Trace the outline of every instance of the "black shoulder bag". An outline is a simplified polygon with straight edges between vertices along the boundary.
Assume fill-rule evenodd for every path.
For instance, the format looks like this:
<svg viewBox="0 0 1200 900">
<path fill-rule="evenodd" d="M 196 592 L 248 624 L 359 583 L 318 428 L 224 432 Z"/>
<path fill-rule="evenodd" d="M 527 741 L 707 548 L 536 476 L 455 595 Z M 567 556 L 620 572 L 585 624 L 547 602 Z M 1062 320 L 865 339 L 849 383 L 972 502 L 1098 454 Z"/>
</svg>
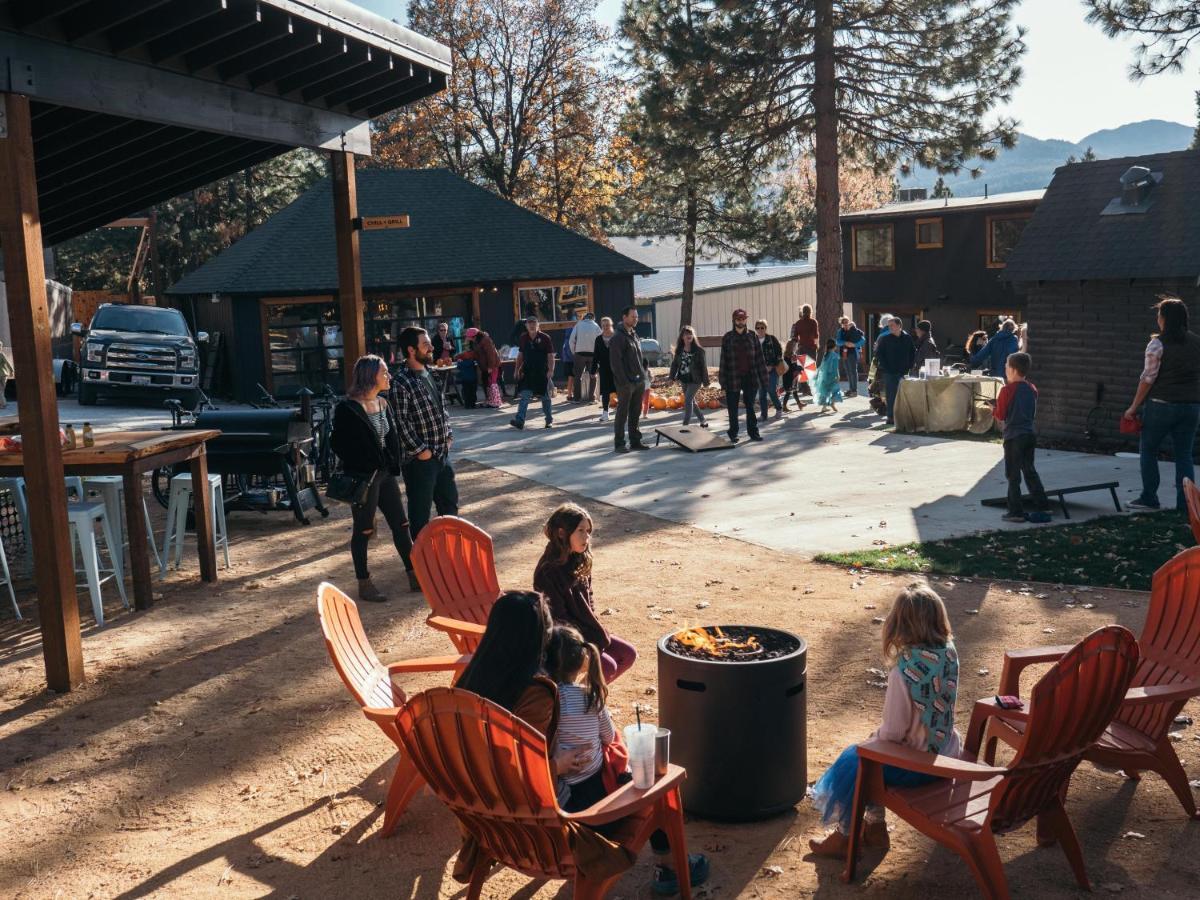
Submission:
<svg viewBox="0 0 1200 900">
<path fill-rule="evenodd" d="M 331 474 L 326 486 L 325 493 L 326 498 L 333 501 L 342 502 L 354 505 L 361 505 L 365 503 L 369 494 L 371 486 L 378 472 L 374 471 L 367 475 L 353 475 L 344 471 L 341 461 L 338 457 L 336 470 Z"/>
</svg>

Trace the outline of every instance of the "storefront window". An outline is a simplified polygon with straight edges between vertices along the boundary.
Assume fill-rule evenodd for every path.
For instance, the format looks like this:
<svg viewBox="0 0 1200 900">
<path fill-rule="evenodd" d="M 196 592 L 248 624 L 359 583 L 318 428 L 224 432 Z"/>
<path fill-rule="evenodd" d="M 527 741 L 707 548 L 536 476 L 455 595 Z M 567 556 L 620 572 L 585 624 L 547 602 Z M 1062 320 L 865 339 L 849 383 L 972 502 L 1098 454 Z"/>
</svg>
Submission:
<svg viewBox="0 0 1200 900">
<path fill-rule="evenodd" d="M 376 354 L 392 363 L 397 360 L 397 344 L 400 332 L 406 327 L 414 326 L 426 329 L 432 338 L 437 332 L 438 325 L 443 322 L 447 324 L 452 345 L 452 352 L 456 354 L 464 349 L 464 333 L 472 324 L 472 292 L 462 292 L 430 295 L 404 294 L 376 294 L 367 299 L 365 306 L 366 333 L 368 352 Z"/>
<path fill-rule="evenodd" d="M 336 305 L 332 302 L 298 303 L 265 303 L 265 310 L 270 388 L 276 396 L 291 397 L 304 387 L 320 393 L 326 384 L 338 390 L 343 386 L 343 343 Z"/>
<path fill-rule="evenodd" d="M 536 316 L 542 324 L 571 323 L 581 319 L 586 312 L 594 311 L 588 282 L 539 285 L 518 285 L 516 318 L 524 319 L 531 315 Z"/>
</svg>

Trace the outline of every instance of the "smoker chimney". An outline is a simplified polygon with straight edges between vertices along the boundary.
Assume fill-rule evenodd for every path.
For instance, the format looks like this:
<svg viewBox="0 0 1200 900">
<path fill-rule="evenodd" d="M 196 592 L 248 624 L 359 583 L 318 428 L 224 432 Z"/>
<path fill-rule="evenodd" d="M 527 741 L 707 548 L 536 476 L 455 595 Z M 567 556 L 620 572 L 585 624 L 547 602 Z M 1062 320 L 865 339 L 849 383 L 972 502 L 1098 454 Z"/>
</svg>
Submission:
<svg viewBox="0 0 1200 900">
<path fill-rule="evenodd" d="M 1132 207 L 1139 206 L 1144 203 L 1155 182 L 1149 169 L 1145 166 L 1133 165 L 1120 177 L 1121 189 L 1121 206 Z"/>
</svg>

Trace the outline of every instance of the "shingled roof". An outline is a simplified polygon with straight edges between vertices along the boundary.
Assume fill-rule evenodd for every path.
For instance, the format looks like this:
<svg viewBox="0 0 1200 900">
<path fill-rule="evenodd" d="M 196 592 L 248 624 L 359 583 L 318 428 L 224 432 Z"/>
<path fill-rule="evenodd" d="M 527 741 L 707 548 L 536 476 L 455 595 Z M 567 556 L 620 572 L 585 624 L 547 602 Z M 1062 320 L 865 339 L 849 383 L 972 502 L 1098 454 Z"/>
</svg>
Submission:
<svg viewBox="0 0 1200 900">
<path fill-rule="evenodd" d="M 409 170 L 368 169 L 357 172 L 358 207 L 361 216 L 410 215 L 410 228 L 365 231 L 361 233 L 361 269 L 364 290 L 396 290 L 405 288 L 624 274 L 645 274 L 655 271 L 573 231 L 548 220 L 443 169 Z M 251 233 L 174 284 L 166 293 L 175 295 L 220 293 L 265 295 L 335 293 L 338 285 L 330 182 L 326 178 Z"/>
<path fill-rule="evenodd" d="M 1071 164 L 1058 168 L 1042 202 L 1024 230 L 1000 277 L 1008 281 L 1025 281 L 1177 277 L 1200 275 L 1200 152 L 1193 150 Z M 1121 192 L 1120 177 L 1135 164 L 1163 177 L 1149 192 L 1150 202 L 1144 212 L 1115 215 L 1101 214 Z"/>
</svg>

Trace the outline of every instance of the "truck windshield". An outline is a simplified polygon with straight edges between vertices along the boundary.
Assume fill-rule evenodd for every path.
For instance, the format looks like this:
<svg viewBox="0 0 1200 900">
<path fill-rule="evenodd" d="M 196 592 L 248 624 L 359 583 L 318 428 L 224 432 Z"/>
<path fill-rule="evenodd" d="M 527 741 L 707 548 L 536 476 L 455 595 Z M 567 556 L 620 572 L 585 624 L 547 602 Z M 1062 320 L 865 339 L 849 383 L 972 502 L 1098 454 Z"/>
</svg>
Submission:
<svg viewBox="0 0 1200 900">
<path fill-rule="evenodd" d="M 174 336 L 190 336 L 186 323 L 179 311 L 152 307 L 140 307 L 120 305 L 113 305 L 99 309 L 92 320 L 91 328 L 107 330 L 164 334 Z"/>
</svg>

